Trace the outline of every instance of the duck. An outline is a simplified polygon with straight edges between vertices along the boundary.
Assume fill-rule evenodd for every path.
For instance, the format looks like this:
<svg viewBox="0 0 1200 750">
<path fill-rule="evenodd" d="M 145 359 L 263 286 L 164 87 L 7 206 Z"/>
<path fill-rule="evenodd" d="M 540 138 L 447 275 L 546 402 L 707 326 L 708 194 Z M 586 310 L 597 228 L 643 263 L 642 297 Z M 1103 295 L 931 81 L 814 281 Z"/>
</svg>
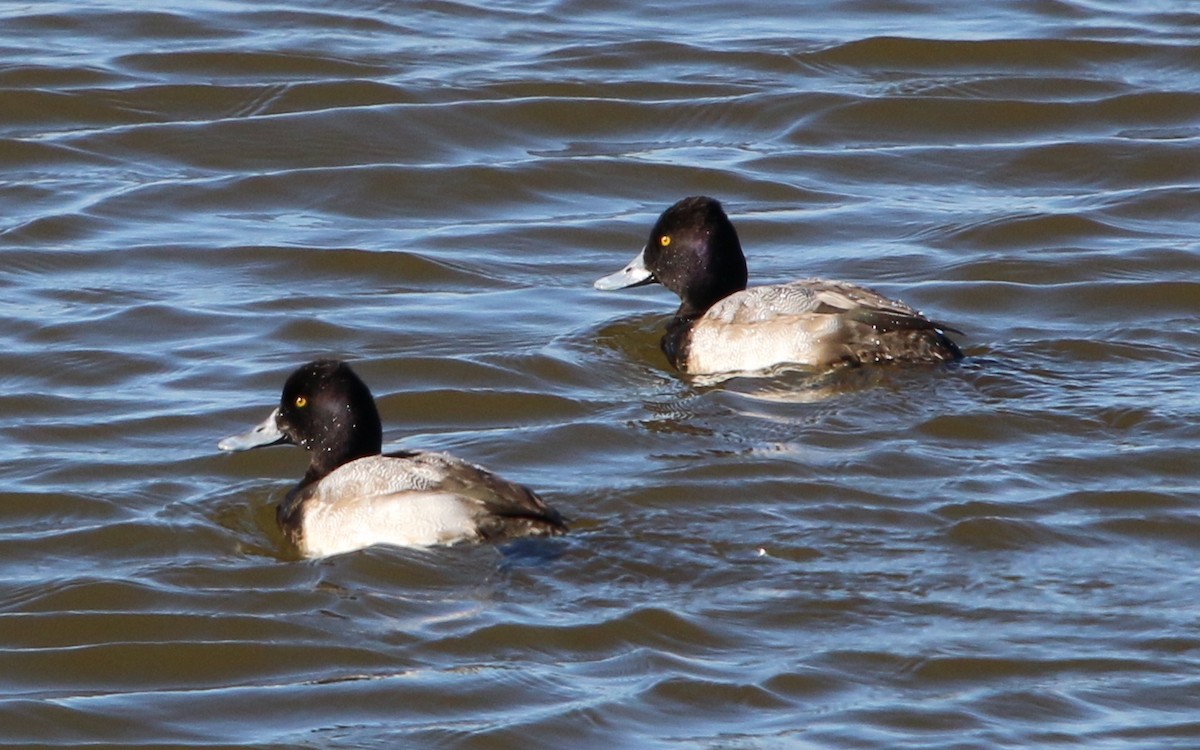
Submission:
<svg viewBox="0 0 1200 750">
<path fill-rule="evenodd" d="M 383 454 L 381 421 L 372 392 L 344 360 L 322 359 L 303 364 L 286 379 L 279 404 L 263 422 L 247 432 L 226 437 L 217 444 L 221 451 L 238 451 L 278 444 L 293 444 L 308 450 L 310 462 L 304 475 L 277 507 L 277 521 L 285 536 L 304 558 L 326 557 L 380 545 L 426 547 L 464 542 L 498 541 L 527 536 L 557 536 L 569 530 L 562 516 L 529 488 L 507 480 L 479 466 L 444 453 L 404 450 Z"/>
<path fill-rule="evenodd" d="M 642 251 L 623 269 L 594 281 L 595 289 L 606 291 L 660 283 L 682 300 L 662 339 L 660 345 L 670 364 L 681 372 L 698 375 L 760 373 L 784 364 L 817 369 L 887 363 L 946 363 L 963 359 L 962 351 L 946 332 L 962 332 L 931 320 L 909 305 L 854 283 L 816 278 L 747 288 L 748 274 L 745 257 L 735 228 L 718 200 L 705 196 L 691 196 L 674 203 L 659 216 Z"/>
</svg>

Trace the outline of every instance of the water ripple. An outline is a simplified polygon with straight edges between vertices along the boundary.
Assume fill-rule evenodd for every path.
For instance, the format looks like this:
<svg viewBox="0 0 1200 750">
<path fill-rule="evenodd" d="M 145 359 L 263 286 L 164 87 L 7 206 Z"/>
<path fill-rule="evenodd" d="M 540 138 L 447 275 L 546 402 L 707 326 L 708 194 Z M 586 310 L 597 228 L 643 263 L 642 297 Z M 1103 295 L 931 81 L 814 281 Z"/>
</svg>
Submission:
<svg viewBox="0 0 1200 750">
<path fill-rule="evenodd" d="M 1196 492 L 1197 254 L 1198 14 L 1154 3 L 1047 2 L 955 8 L 930 2 L 828 4 L 466 3 L 430 0 L 405 7 L 347 1 L 320 8 L 239 4 L 0 8 L 0 161 L 3 347 L 0 354 L 0 505 L 3 746 L 506 747 L 1181 747 L 1195 745 Z M 305 468 L 296 449 L 218 455 L 215 440 L 263 418 L 295 364 L 318 355 L 351 358 L 378 397 L 389 447 L 447 450 L 533 486 L 572 519 L 574 534 L 557 540 L 430 550 L 375 549 L 314 563 L 293 559 L 275 523 L 275 506 Z M 636 254 L 661 209 L 696 192 L 720 197 L 736 221 L 755 283 L 819 275 L 871 284 L 964 331 L 965 362 L 950 367 L 813 373 L 785 368 L 766 379 L 693 379 L 671 371 L 657 341 L 678 300 L 658 286 L 603 295 L 589 285 Z"/>
</svg>

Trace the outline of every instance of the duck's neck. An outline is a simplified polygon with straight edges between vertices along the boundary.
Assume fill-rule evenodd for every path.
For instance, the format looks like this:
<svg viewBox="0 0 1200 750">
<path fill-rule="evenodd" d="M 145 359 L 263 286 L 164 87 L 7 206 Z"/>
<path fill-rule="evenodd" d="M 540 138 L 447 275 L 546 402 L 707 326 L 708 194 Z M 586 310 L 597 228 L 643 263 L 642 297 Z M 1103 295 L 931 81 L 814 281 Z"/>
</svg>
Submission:
<svg viewBox="0 0 1200 750">
<path fill-rule="evenodd" d="M 313 436 L 301 444 L 309 453 L 310 463 L 303 479 L 304 484 L 318 481 L 342 465 L 359 458 L 380 454 L 382 446 L 382 431 L 378 414 L 372 410 L 348 416 L 342 415 L 323 420 Z"/>
<path fill-rule="evenodd" d="M 687 358 L 688 335 L 692 323 L 699 314 L 686 317 L 677 313 L 675 318 L 667 325 L 666 332 L 660 342 L 660 346 L 671 365 L 679 369 L 683 369 L 683 364 Z"/>
<path fill-rule="evenodd" d="M 714 284 L 702 289 L 692 289 L 676 311 L 674 318 L 675 322 L 688 323 L 702 316 L 713 306 L 727 297 L 746 288 L 745 281 L 735 280 L 719 285 Z"/>
</svg>

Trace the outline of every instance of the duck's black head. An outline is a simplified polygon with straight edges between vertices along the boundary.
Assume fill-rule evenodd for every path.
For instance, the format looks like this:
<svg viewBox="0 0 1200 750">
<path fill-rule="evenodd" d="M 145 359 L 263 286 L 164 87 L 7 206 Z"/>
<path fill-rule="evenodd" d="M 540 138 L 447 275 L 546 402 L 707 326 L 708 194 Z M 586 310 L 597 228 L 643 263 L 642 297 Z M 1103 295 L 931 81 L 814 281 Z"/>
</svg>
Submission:
<svg viewBox="0 0 1200 750">
<path fill-rule="evenodd" d="M 319 360 L 300 366 L 287 380 L 284 386 L 276 419 L 277 428 L 289 441 L 306 449 L 312 454 L 307 479 L 313 480 L 354 459 L 380 453 L 382 445 L 382 428 L 375 402 L 368 388 L 346 363 L 335 360 Z"/>
<path fill-rule="evenodd" d="M 681 303 L 677 316 L 681 318 L 692 318 L 700 315 L 719 300 L 746 287 L 748 274 L 744 255 L 735 229 L 718 201 L 704 196 L 693 196 L 679 201 L 662 213 L 656 222 L 641 253 L 625 269 L 595 282 L 598 289 L 613 289 L 659 282 L 680 297 Z"/>
</svg>

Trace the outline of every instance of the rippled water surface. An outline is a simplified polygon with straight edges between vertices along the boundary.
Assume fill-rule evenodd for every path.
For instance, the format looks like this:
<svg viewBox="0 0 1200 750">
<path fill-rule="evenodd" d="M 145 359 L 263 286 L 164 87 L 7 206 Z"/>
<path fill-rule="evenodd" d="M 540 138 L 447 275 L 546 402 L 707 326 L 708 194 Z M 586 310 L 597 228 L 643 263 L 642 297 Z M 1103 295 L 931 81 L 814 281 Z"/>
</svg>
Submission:
<svg viewBox="0 0 1200 750">
<path fill-rule="evenodd" d="M 1200 745 L 1200 404 L 1200 10 L 1187 1 L 617 3 L 225 3 L 0 3 L 0 441 L 0 746 L 911 748 L 1192 748 Z M 299 449 L 219 454 L 216 439 L 261 420 L 293 367 L 319 355 L 350 359 L 378 396 L 389 445 L 448 450 L 534 487 L 574 521 L 566 538 L 418 551 L 378 548 L 319 561 L 295 561 L 274 524 L 274 507 L 305 467 Z M 738 226 L 757 282 L 818 275 L 867 283 L 965 331 L 966 360 L 958 366 L 694 381 L 670 371 L 656 341 L 677 300 L 659 286 L 601 294 L 590 283 L 629 261 L 666 205 L 693 193 L 720 197 Z"/>
</svg>

